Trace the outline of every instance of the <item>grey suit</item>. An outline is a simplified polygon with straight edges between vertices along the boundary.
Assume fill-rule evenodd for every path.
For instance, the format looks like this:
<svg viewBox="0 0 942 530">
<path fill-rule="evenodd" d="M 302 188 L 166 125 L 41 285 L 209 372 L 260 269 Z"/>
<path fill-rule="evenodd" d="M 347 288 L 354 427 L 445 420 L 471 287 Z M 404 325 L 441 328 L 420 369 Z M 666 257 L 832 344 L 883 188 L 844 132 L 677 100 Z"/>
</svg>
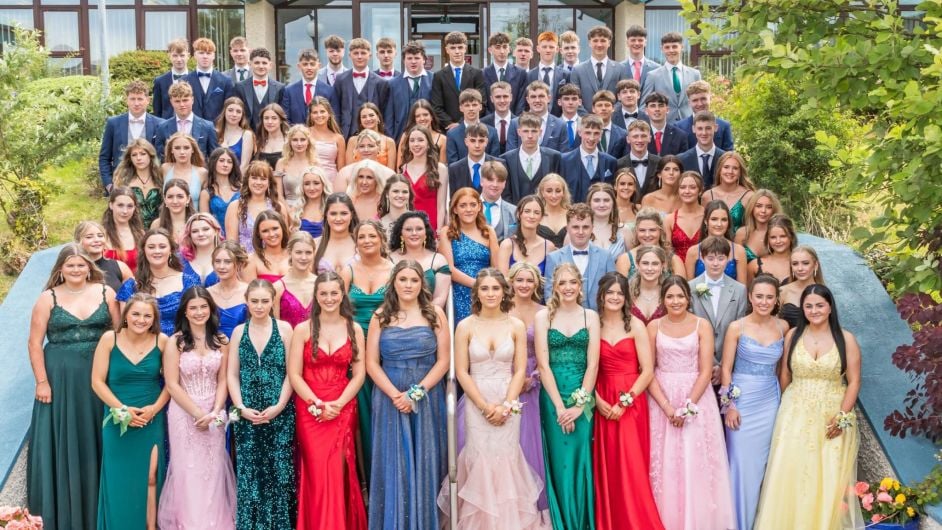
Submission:
<svg viewBox="0 0 942 530">
<path fill-rule="evenodd" d="M 236 71 L 236 67 L 234 65 L 233 67 L 223 72 L 221 72 L 232 80 L 234 84 L 240 82 Z M 252 73 L 251 66 L 252 65 L 248 64 L 244 67 L 246 72 L 245 75 L 245 79 L 251 78 L 253 74 Z"/>
<path fill-rule="evenodd" d="M 669 98 L 669 112 L 667 120 L 669 124 L 692 115 L 685 89 L 693 82 L 701 79 L 701 74 L 697 69 L 681 64 L 678 71 L 681 89 L 679 94 L 674 89 L 672 67 L 669 63 L 665 63 L 664 65 L 650 73 L 646 79 L 641 98 L 642 102 L 649 93 L 658 92 Z"/>
<path fill-rule="evenodd" d="M 697 294 L 696 285 L 702 283 L 707 283 L 706 272 L 689 281 L 692 297 L 692 311 L 695 315 L 709 320 L 713 327 L 714 339 L 715 360 L 718 364 L 721 359 L 724 339 L 728 327 L 732 322 L 741 318 L 745 315 L 747 307 L 747 290 L 744 285 L 724 275 L 723 280 L 724 284 L 720 295 L 717 314 L 714 314 L 712 303 L 708 296 Z"/>
<path fill-rule="evenodd" d="M 645 56 L 642 59 L 642 66 L 640 80 L 638 80 L 639 84 L 642 88 L 641 93 L 645 92 L 643 88 L 647 78 L 648 74 L 661 66 L 661 64 Z M 630 57 L 622 62 L 628 73 L 629 78 L 634 78 L 633 62 Z"/>
<path fill-rule="evenodd" d="M 608 59 L 604 67 L 605 71 L 601 84 L 599 84 L 594 66 L 591 59 L 581 63 L 574 68 L 571 75 L 571 82 L 580 87 L 583 104 L 583 109 L 591 108 L 592 97 L 600 90 L 608 90 L 617 95 L 616 85 L 619 81 L 628 78 L 629 74 L 622 63 Z"/>
<path fill-rule="evenodd" d="M 335 73 L 334 79 L 331 79 L 329 75 L 329 67 L 325 66 L 320 69 L 317 76 L 319 82 L 323 82 L 329 86 L 333 87 L 337 76 L 346 71 L 350 69 L 343 65 L 342 64 L 343 68 L 339 71 Z"/>
<path fill-rule="evenodd" d="M 516 206 L 505 200 L 500 200 L 500 220 L 494 227 L 498 240 L 503 240 L 510 236 L 516 229 Z"/>
<path fill-rule="evenodd" d="M 596 300 L 599 280 L 606 272 L 615 271 L 614 259 L 608 251 L 590 243 L 588 249 L 588 262 L 583 279 L 584 308 L 597 310 Z M 571 245 L 566 245 L 546 256 L 545 272 L 546 284 L 544 290 L 544 300 L 549 300 L 552 294 L 552 279 L 556 268 L 563 263 L 574 263 L 573 252 Z"/>
</svg>

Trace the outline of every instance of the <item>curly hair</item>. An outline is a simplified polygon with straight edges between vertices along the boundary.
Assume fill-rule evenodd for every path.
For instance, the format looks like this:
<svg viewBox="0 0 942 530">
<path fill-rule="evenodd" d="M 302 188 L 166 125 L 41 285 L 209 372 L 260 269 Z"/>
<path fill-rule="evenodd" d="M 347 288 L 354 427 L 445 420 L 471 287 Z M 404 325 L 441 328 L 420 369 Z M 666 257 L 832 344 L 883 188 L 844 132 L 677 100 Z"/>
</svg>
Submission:
<svg viewBox="0 0 942 530">
<path fill-rule="evenodd" d="M 240 271 L 248 264 L 248 256 L 244 248 L 235 240 L 226 240 L 219 243 L 213 251 L 211 256 L 214 260 L 220 252 L 228 252 L 236 268 L 236 271 Z"/>
<path fill-rule="evenodd" d="M 392 226 L 390 232 L 389 245 L 391 250 L 400 249 L 404 248 L 404 239 L 402 236 L 402 232 L 404 225 L 408 220 L 417 218 L 421 220 L 424 226 L 426 235 L 425 248 L 434 252 L 437 251 L 437 239 L 430 223 L 427 213 L 421 210 L 417 211 L 414 210 L 403 213 L 395 222 Z"/>
<path fill-rule="evenodd" d="M 412 270 L 419 277 L 422 287 L 418 296 L 418 303 L 423 316 L 433 330 L 437 330 L 439 322 L 428 286 L 425 281 L 424 272 L 420 264 L 414 260 L 401 260 L 392 269 L 382 304 L 376 314 L 381 328 L 388 327 L 394 318 L 401 310 L 398 294 L 395 288 L 395 282 L 399 275 L 406 269 Z"/>
<path fill-rule="evenodd" d="M 287 163 L 291 161 L 295 156 L 303 156 L 306 161 L 308 166 L 315 166 L 319 165 L 319 161 L 316 155 L 316 148 L 312 137 L 310 131 L 307 126 L 301 124 L 297 124 L 290 127 L 285 136 L 285 140 L 282 152 L 282 159 Z M 307 142 L 307 146 L 301 155 L 296 155 L 294 150 L 291 145 L 291 141 L 294 137 L 299 135 L 305 138 Z"/>
<path fill-rule="evenodd" d="M 460 238 L 461 230 L 460 231 L 461 223 L 458 213 L 457 206 L 459 202 L 467 197 L 473 198 L 478 203 L 478 212 L 475 221 L 475 225 L 484 238 L 490 238 L 490 228 L 487 224 L 483 211 L 482 204 L 482 200 L 479 193 L 473 188 L 469 187 L 464 187 L 453 193 L 449 207 L 449 221 L 447 229 L 447 236 L 449 240 L 454 241 Z"/>
<path fill-rule="evenodd" d="M 270 165 L 266 161 L 257 160 L 249 163 L 245 172 L 240 191 L 240 196 L 238 200 L 238 213 L 240 225 L 247 225 L 248 208 L 248 204 L 252 196 L 251 188 L 249 184 L 252 177 L 264 177 L 268 182 L 268 186 L 265 193 L 265 199 L 271 203 L 271 208 L 277 211 L 280 209 L 281 202 L 280 202 L 277 189 L 277 184 L 273 176 L 273 171 Z"/>
<path fill-rule="evenodd" d="M 606 293 L 614 284 L 620 288 L 625 300 L 620 312 L 625 332 L 631 332 L 630 324 L 632 315 L 630 310 L 632 306 L 632 302 L 630 293 L 629 280 L 623 275 L 616 271 L 610 271 L 603 275 L 598 284 L 598 291 L 596 303 L 600 313 L 604 311 L 605 306 L 604 301 Z M 604 327 L 604 318 L 599 320 Z"/>
<path fill-rule="evenodd" d="M 514 294 L 509 283 L 502 273 L 498 269 L 491 267 L 487 267 L 479 271 L 471 288 L 471 313 L 475 315 L 479 315 L 483 308 L 478 292 L 482 282 L 487 278 L 492 278 L 496 280 L 502 289 L 503 295 L 499 307 L 501 313 L 508 313 L 514 306 Z"/>
<path fill-rule="evenodd" d="M 555 269 L 552 280 L 553 289 L 551 297 L 547 304 L 548 316 L 551 324 L 559 307 L 561 302 L 557 289 L 563 273 L 568 273 L 574 275 L 579 284 L 579 292 L 577 300 L 577 304 L 582 305 L 584 301 L 584 295 L 582 291 L 583 283 L 583 279 L 581 274 L 575 264 L 571 263 L 564 263 Z"/>
<path fill-rule="evenodd" d="M 352 361 L 356 361 L 359 353 L 355 337 L 353 308 L 346 290 L 344 282 L 340 275 L 332 271 L 327 271 L 318 275 L 314 283 L 314 297 L 316 301 L 317 289 L 323 284 L 330 282 L 337 282 L 342 296 L 339 308 L 340 315 L 345 321 L 348 335 L 350 339 L 352 354 Z M 320 303 L 312 303 L 310 317 L 311 328 L 310 330 L 311 358 L 316 361 L 319 349 L 320 316 L 322 311 Z"/>
</svg>

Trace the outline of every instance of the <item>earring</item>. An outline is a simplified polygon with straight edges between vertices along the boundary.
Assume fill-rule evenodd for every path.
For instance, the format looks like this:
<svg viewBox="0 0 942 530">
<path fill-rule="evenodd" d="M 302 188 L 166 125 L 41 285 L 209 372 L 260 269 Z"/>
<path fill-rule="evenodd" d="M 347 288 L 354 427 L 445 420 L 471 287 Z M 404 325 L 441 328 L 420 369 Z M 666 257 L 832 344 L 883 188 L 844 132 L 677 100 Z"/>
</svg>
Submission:
<svg viewBox="0 0 942 530">
<path fill-rule="evenodd" d="M 89 271 L 87 275 L 87 280 L 89 280 L 89 282 L 92 278 L 91 272 Z"/>
<path fill-rule="evenodd" d="M 58 275 L 58 282 L 60 283 L 64 283 L 64 277 L 61 271 L 60 271 Z"/>
<path fill-rule="evenodd" d="M 422 243 L 423 249 L 427 248 L 426 247 L 427 240 L 423 240 Z"/>
<path fill-rule="evenodd" d="M 405 249 L 404 246 L 404 239 L 401 239 L 400 252 L 404 254 Z"/>
</svg>

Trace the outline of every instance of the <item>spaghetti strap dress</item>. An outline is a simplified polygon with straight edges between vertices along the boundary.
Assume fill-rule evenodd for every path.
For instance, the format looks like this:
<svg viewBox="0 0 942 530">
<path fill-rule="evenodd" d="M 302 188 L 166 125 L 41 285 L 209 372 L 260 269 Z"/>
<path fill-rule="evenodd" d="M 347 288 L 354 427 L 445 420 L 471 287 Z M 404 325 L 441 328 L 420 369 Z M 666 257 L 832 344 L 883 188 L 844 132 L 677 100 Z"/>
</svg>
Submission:
<svg viewBox="0 0 942 530">
<path fill-rule="evenodd" d="M 409 174 L 407 169 L 403 168 L 403 174 L 409 180 L 413 190 L 414 196 L 414 209 L 417 211 L 422 211 L 427 214 L 433 231 L 437 231 L 438 225 L 438 213 L 437 198 L 438 190 L 430 187 L 428 183 L 428 177 L 427 173 L 422 175 L 417 179 L 413 179 Z"/>
</svg>

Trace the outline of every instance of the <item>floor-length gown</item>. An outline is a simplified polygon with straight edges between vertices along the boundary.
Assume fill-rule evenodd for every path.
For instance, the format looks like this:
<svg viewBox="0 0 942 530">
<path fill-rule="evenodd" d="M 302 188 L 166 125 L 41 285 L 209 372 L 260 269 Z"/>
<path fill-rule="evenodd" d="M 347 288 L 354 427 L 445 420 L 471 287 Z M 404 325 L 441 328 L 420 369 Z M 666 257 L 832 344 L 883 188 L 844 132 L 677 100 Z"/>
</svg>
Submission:
<svg viewBox="0 0 942 530">
<path fill-rule="evenodd" d="M 520 442 L 525 458 L 541 482 L 545 483 L 545 475 L 546 471 L 544 459 L 542 435 L 540 421 L 540 415 L 539 400 L 541 385 L 535 353 L 534 334 L 534 328 L 531 324 L 527 329 L 527 380 L 530 385 L 529 389 L 521 393 L 519 400 L 525 404 L 525 412 L 521 415 Z M 540 511 L 548 510 L 548 504 L 545 486 L 540 493 L 538 501 L 538 507 Z"/>
<path fill-rule="evenodd" d="M 415 180 L 409 175 L 407 170 L 404 168 L 403 173 L 409 180 L 413 190 L 414 198 L 414 210 L 418 211 L 422 211 L 426 213 L 433 231 L 437 231 L 438 225 L 438 208 L 437 204 L 438 196 L 438 189 L 429 187 L 429 178 L 427 173 L 422 175 Z"/>
<path fill-rule="evenodd" d="M 546 469 L 546 488 L 552 525 L 555 530 L 594 530 L 594 488 L 591 451 L 592 421 L 583 414 L 575 421 L 575 431 L 565 435 L 558 424 L 555 406 L 544 388 L 540 395 L 540 408 Z M 584 327 L 569 337 L 552 327 L 548 332 L 549 362 L 560 396 L 564 403 L 573 392 L 581 387 L 587 366 L 588 329 Z"/>
<path fill-rule="evenodd" d="M 596 525 L 599 530 L 664 530 L 650 486 L 650 445 L 649 414 L 646 393 L 634 397 L 633 404 L 625 409 L 621 417 L 614 422 L 599 415 L 594 420 L 593 470 L 596 481 L 595 502 Z M 639 376 L 639 365 L 634 338 L 626 337 L 613 344 L 600 340 L 600 360 L 596 391 L 602 399 L 613 405 L 618 405 L 620 393 L 629 392 Z"/>
<path fill-rule="evenodd" d="M 357 393 L 358 412 L 358 423 L 357 438 L 360 445 L 359 462 L 363 483 L 369 484 L 370 459 L 372 454 L 372 394 L 374 386 L 372 381 L 367 374 L 363 385 Z M 372 316 L 383 302 L 388 285 L 383 285 L 371 293 L 367 293 L 353 283 L 353 270 L 350 266 L 351 282 L 349 292 L 349 299 L 354 312 L 353 319 L 360 326 L 366 338 Z"/>
<path fill-rule="evenodd" d="M 791 362 L 792 380 L 783 393 L 774 429 L 768 465 L 762 487 L 755 527 L 762 530 L 787 530 L 801 528 L 817 528 L 838 529 L 863 528 L 863 520 L 853 488 L 856 481 L 856 464 L 859 441 L 857 426 L 847 429 L 834 439 L 826 439 L 826 426 L 840 409 L 846 387 L 842 380 L 840 359 L 836 346 L 814 360 L 800 339 L 793 350 Z"/>
<path fill-rule="evenodd" d="M 731 497 L 728 466 L 722 424 L 716 399 L 709 385 L 696 404 L 700 414 L 687 420 L 683 428 L 674 427 L 653 399 L 648 402 L 650 418 L 651 442 L 651 485 L 664 527 L 671 530 L 722 530 L 736 528 L 735 515 Z M 699 374 L 699 340 L 697 328 L 687 336 L 676 338 L 665 335 L 658 327 L 655 343 L 656 361 L 655 377 L 669 403 L 676 408 L 684 406 Z"/>
<path fill-rule="evenodd" d="M 520 446 L 520 416 L 511 415 L 503 426 L 493 426 L 474 407 L 470 400 L 464 400 L 465 414 L 465 443 L 457 458 L 457 491 L 458 501 L 457 528 L 462 529 L 523 530 L 543 527 L 542 518 L 536 504 L 544 485 L 527 463 Z M 472 335 L 468 348 L 470 374 L 482 397 L 489 403 L 503 403 L 513 373 L 514 341 L 510 334 L 491 351 Z M 447 513 L 449 509 L 449 483 L 445 481 L 438 499 L 439 506 Z"/>
<path fill-rule="evenodd" d="M 469 237 L 463 233 L 459 232 L 459 236 L 457 240 L 452 241 L 452 251 L 455 268 L 474 279 L 480 270 L 490 266 L 491 253 L 488 246 Z M 452 281 L 453 292 L 454 318 L 456 324 L 471 314 L 471 289 Z"/>
<path fill-rule="evenodd" d="M 236 452 L 237 500 L 237 528 L 241 530 L 280 530 L 293 528 L 296 503 L 295 486 L 294 445 L 295 411 L 290 405 L 268 423 L 257 425 L 243 419 L 234 424 Z M 242 401 L 245 407 L 262 411 L 278 402 L 286 373 L 285 348 L 276 320 L 271 318 L 272 333 L 262 352 L 257 352 L 249 337 L 250 321 L 246 323 L 238 349 Z"/>
<path fill-rule="evenodd" d="M 170 456 L 165 485 L 160 494 L 158 525 L 161 530 L 186 530 L 198 528 L 233 529 L 235 524 L 235 479 L 226 446 L 226 426 L 211 426 L 205 430 L 196 429 L 192 416 L 172 399 L 167 411 L 168 436 L 170 447 Z M 223 355 L 219 350 L 212 350 L 203 355 L 191 350 L 181 352 L 179 362 L 180 384 L 191 400 L 203 411 L 211 412 L 215 405 L 218 373 L 220 369 Z"/>
<path fill-rule="evenodd" d="M 102 301 L 97 309 L 85 319 L 79 319 L 57 304 L 53 289 L 53 303 L 46 330 L 47 341 L 43 351 L 46 374 L 52 393 L 52 403 L 34 402 L 30 432 L 27 471 L 28 508 L 32 514 L 42 516 L 46 529 L 52 530 L 94 527 L 96 523 L 102 441 L 100 428 L 103 417 L 102 403 L 91 389 L 91 370 L 93 353 L 102 335 L 112 324 L 102 285 Z"/>
<path fill-rule="evenodd" d="M 333 182 L 336 177 L 338 171 L 337 164 L 337 160 L 338 148 L 336 142 L 332 141 L 320 141 L 314 140 L 316 156 L 320 166 L 328 182 Z M 335 190 L 338 191 L 346 191 L 344 190 Z"/>
<path fill-rule="evenodd" d="M 155 414 L 151 421 L 144 427 L 129 427 L 124 435 L 120 435 L 120 426 L 109 421 L 102 429 L 102 440 L 103 444 L 98 507 L 98 530 L 119 530 L 146 527 L 146 516 L 149 472 L 152 458 L 157 458 L 157 493 L 161 491 L 164 479 L 166 426 L 163 409 Z M 161 354 L 155 337 L 154 347 L 136 364 L 131 362 L 115 343 L 110 353 L 108 372 L 106 381 L 109 388 L 122 404 L 129 407 L 143 407 L 155 403 L 161 392 Z"/>
<path fill-rule="evenodd" d="M 297 422 L 299 484 L 298 489 L 298 530 L 366 530 L 366 515 L 358 479 L 354 438 L 357 422 L 358 403 L 355 399 L 345 405 L 336 419 L 318 422 L 307 410 L 308 404 L 295 395 L 293 399 Z M 340 397 L 349 381 L 348 372 L 353 356 L 350 340 L 331 354 L 318 347 L 317 358 L 313 358 L 311 340 L 305 342 L 302 377 L 315 395 L 323 401 L 333 401 Z"/>
<path fill-rule="evenodd" d="M 381 392 L 373 392 L 373 448 L 369 494 L 369 529 L 374 530 L 436 530 L 439 526 L 439 514 L 436 500 L 439 488 L 447 472 L 446 425 L 444 386 L 440 383 L 428 389 L 426 397 L 413 404 L 414 413 L 402 413 L 397 410 L 388 396 Z M 394 386 L 404 392 L 422 379 L 437 361 L 437 336 L 429 326 L 397 327 L 391 326 L 383 329 L 379 341 L 382 368 Z"/>
<path fill-rule="evenodd" d="M 780 338 L 769 345 L 763 345 L 741 331 L 737 347 L 732 379 L 732 383 L 740 388 L 741 394 L 734 404 L 742 420 L 737 430 L 726 428 L 726 435 L 732 491 L 737 516 L 738 528 L 747 530 L 753 527 L 760 490 L 766 467 L 776 415 L 780 400 L 780 387 L 776 371 L 778 362 L 782 355 L 784 339 Z"/>
<path fill-rule="evenodd" d="M 313 295 L 307 306 L 303 305 L 301 301 L 290 291 L 282 278 L 278 280 L 282 285 L 283 290 L 280 301 L 280 319 L 289 323 L 292 328 L 304 321 L 309 319 L 311 314 L 311 309 L 314 303 Z"/>
</svg>

